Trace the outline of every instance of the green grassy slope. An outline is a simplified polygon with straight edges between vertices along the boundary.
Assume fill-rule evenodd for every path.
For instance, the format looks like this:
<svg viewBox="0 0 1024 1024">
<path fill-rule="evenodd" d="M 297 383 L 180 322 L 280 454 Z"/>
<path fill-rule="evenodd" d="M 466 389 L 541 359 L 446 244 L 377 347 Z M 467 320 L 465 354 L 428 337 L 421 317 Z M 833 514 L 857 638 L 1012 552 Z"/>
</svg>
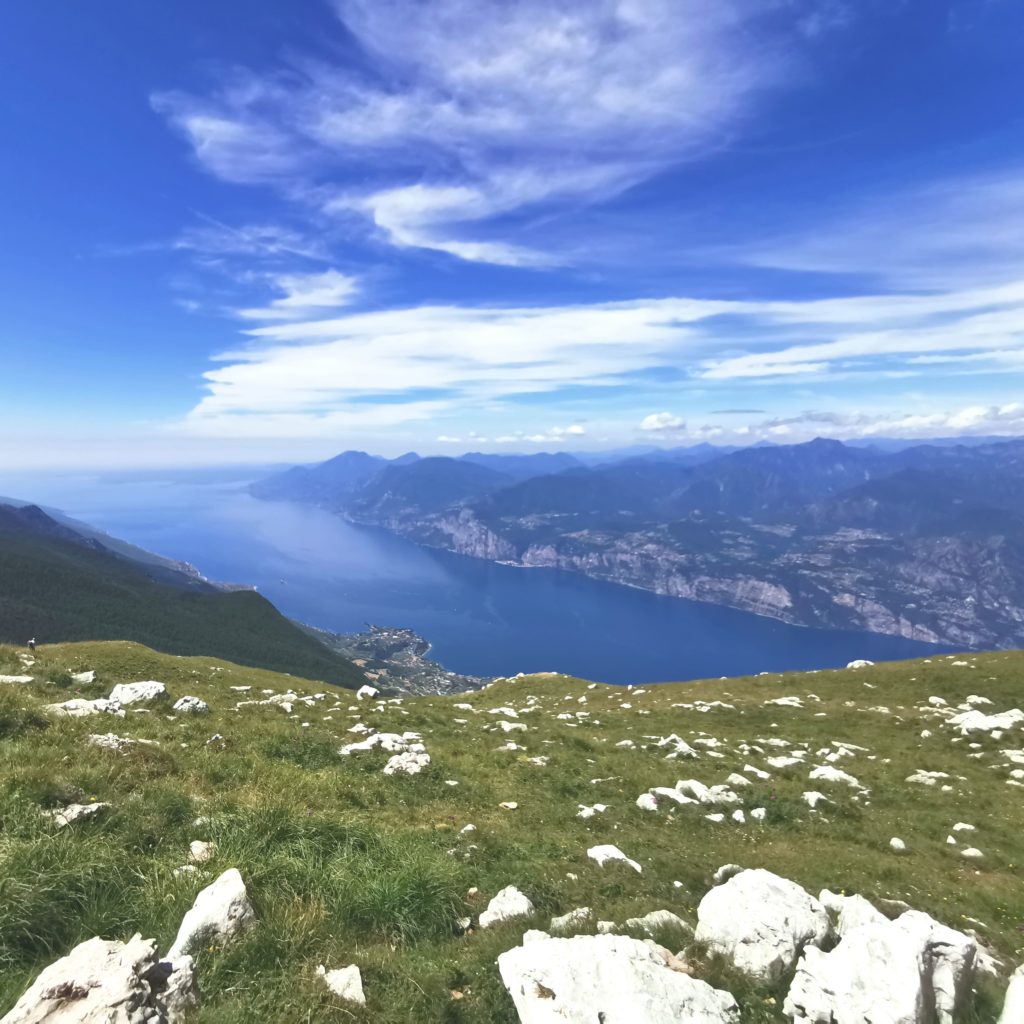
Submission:
<svg viewBox="0 0 1024 1024">
<path fill-rule="evenodd" d="M 201 1022 L 508 1022 L 516 1019 L 493 962 L 530 927 L 547 927 L 550 915 L 589 905 L 598 918 L 618 921 L 664 907 L 691 921 L 717 867 L 728 862 L 771 869 L 817 892 L 821 887 L 906 902 L 957 928 L 974 927 L 1010 970 L 1024 955 L 1024 807 L 1004 750 L 1022 747 L 1019 728 L 1000 739 L 958 739 L 927 704 L 933 694 L 955 704 L 972 694 L 988 697 L 997 712 L 1023 703 L 1024 653 L 1006 652 L 885 665 L 864 669 L 655 686 L 632 691 L 557 677 L 527 677 L 452 698 L 424 697 L 381 706 L 332 691 L 311 705 L 235 707 L 266 689 L 321 693 L 317 685 L 201 658 L 171 658 L 124 643 L 63 645 L 40 650 L 33 685 L 0 684 L 0 1015 L 42 967 L 94 933 L 123 940 L 137 930 L 166 946 L 197 891 L 229 866 L 241 870 L 261 920 L 258 927 L 228 947 L 200 954 Z M 86 669 L 99 673 L 83 695 L 103 695 L 117 682 L 148 678 L 164 680 L 173 697 L 194 693 L 212 706 L 207 717 L 128 713 L 124 719 L 51 720 L 41 706 L 75 695 L 62 673 Z M 713 824 L 695 806 L 647 813 L 634 806 L 639 793 L 689 777 L 714 785 L 748 764 L 771 772 L 772 779 L 741 789 L 745 808 L 766 807 L 766 821 Z M 379 773 L 387 754 L 337 755 L 357 720 L 390 732 L 420 731 L 433 762 L 420 776 L 388 778 Z M 753 990 L 696 949 L 689 949 L 698 974 L 736 993 L 746 1021 L 779 1021 L 784 988 Z M 499 888 L 516 884 L 538 907 L 537 917 L 458 937 L 455 919 L 478 914 Z M 319 963 L 360 965 L 369 1006 L 361 1011 L 332 998 L 314 975 Z M 833 739 L 867 748 L 836 763 L 871 790 L 863 806 L 846 786 L 807 778 Z M 41 810 L 96 799 L 113 805 L 107 814 L 56 833 Z M 174 878 L 193 839 L 215 840 L 219 852 L 197 877 Z M 585 857 L 588 846 L 612 842 L 644 867 L 641 875 L 619 864 L 600 869 Z M 108 731 L 161 743 L 119 754 L 87 745 L 88 733 Z M 977 826 L 967 842 L 986 854 L 981 864 L 966 862 L 945 839 L 956 821 Z M 1004 981 L 983 986 L 966 1021 L 995 1021 Z M 701 752 L 695 760 L 667 760 L 655 740 L 675 732 Z M 811 747 L 806 764 L 777 770 L 765 761 L 785 749 L 770 740 Z M 904 781 L 917 768 L 949 772 L 950 793 Z M 504 734 L 489 710 L 516 708 L 528 730 Z M 813 815 L 800 797 L 804 790 L 822 790 L 833 802 Z M 0 652 L 0 673 L 21 671 L 13 651 Z M 589 821 L 576 817 L 579 804 L 609 806 Z M 803 698 L 804 708 L 764 703 L 790 695 Z M 910 847 L 901 857 L 887 848 L 893 835 Z M 721 701 L 731 706 L 700 710 L 695 701 Z M 526 749 L 502 750 L 510 738 Z"/>
<path fill-rule="evenodd" d="M 42 642 L 128 638 L 172 654 L 201 653 L 352 687 L 365 681 L 357 668 L 319 643 L 280 614 L 269 601 L 252 591 L 221 592 L 159 567 L 147 567 L 105 551 L 57 536 L 39 536 L 0 529 L 0 641 L 22 643 L 34 635 Z"/>
</svg>

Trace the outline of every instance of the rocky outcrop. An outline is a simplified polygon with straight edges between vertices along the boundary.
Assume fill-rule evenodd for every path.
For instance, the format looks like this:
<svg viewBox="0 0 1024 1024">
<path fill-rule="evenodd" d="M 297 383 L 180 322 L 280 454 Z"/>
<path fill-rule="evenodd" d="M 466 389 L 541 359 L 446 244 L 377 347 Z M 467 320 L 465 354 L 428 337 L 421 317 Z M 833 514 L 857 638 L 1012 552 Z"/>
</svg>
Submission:
<svg viewBox="0 0 1024 1024">
<path fill-rule="evenodd" d="M 742 871 L 708 892 L 699 904 L 696 940 L 707 944 L 709 950 L 724 956 L 739 970 L 759 982 L 772 982 L 789 972 L 806 946 L 820 946 L 833 932 L 827 912 L 820 902 L 795 883 L 762 869 Z"/>
<path fill-rule="evenodd" d="M 538 937 L 500 955 L 498 961 L 500 975 L 514 1002 L 521 1024 L 592 1024 L 599 1021 L 639 1024 L 731 1024 L 740 1018 L 734 997 L 680 971 L 681 964 L 666 950 L 651 943 L 616 935 L 587 935 L 567 939 Z"/>
<path fill-rule="evenodd" d="M 93 938 L 77 946 L 67 955 L 45 969 L 0 1024 L 167 1024 L 176 1024 L 195 1003 L 196 997 L 192 962 L 190 957 L 181 957 L 173 967 L 159 960 L 155 940 L 144 940 L 136 934 L 126 943 Z"/>
<path fill-rule="evenodd" d="M 870 922 L 849 930 L 835 949 L 827 953 L 811 946 L 804 951 L 784 1006 L 784 1012 L 797 1024 L 852 1024 L 865 1021 L 884 1021 L 888 1024 L 951 1024 L 963 1008 L 971 989 L 977 947 L 974 939 L 939 924 L 925 914 L 909 911 L 895 921 Z"/>
</svg>

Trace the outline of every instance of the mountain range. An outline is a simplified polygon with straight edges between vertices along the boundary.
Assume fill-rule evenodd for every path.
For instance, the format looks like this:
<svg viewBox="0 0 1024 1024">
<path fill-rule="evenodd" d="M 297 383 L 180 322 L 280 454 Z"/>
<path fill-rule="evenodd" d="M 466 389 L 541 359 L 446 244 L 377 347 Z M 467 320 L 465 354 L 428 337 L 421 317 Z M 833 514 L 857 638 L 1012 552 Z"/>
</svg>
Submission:
<svg viewBox="0 0 1024 1024">
<path fill-rule="evenodd" d="M 260 498 L 314 503 L 357 522 L 381 526 L 423 544 L 472 556 L 522 565 L 556 567 L 664 594 L 718 603 L 802 625 L 870 631 L 962 646 L 1012 646 L 1024 642 L 1024 440 L 866 446 L 821 438 L 804 444 L 721 449 L 708 445 L 583 460 L 567 453 L 383 459 L 349 451 L 319 465 L 292 469 L 256 482 L 251 491 Z"/>
<path fill-rule="evenodd" d="M 356 688 L 366 680 L 360 670 L 283 616 L 271 603 L 251 589 L 229 588 L 209 582 L 188 565 L 167 560 L 65 517 L 59 518 L 33 504 L 0 503 L 0 642 L 24 644 L 33 636 L 41 643 L 113 639 L 137 641 L 169 654 L 195 654 L 224 658 L 244 665 L 300 674 Z"/>
</svg>

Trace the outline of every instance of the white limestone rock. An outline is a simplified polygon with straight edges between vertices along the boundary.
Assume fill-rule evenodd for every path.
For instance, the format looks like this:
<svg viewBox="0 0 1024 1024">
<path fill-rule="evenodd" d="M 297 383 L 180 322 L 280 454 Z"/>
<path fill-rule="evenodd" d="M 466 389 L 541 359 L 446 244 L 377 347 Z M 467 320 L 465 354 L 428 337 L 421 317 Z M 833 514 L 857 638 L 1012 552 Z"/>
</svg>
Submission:
<svg viewBox="0 0 1024 1024">
<path fill-rule="evenodd" d="M 346 967 L 328 971 L 322 963 L 317 970 L 317 975 L 322 978 L 329 990 L 335 995 L 344 1000 L 360 1005 L 365 1005 L 365 998 L 360 971 L 357 965 L 350 965 Z"/>
<path fill-rule="evenodd" d="M 806 946 L 819 946 L 833 933 L 829 916 L 822 904 L 798 885 L 763 869 L 742 871 L 707 893 L 699 904 L 696 940 L 707 944 L 710 949 L 727 957 L 739 970 L 758 981 L 772 982 L 790 970 Z"/>
<path fill-rule="evenodd" d="M 30 675 L 12 675 L 0 674 L 0 684 L 28 684 L 34 682 L 34 677 Z"/>
<path fill-rule="evenodd" d="M 108 699 L 123 706 L 128 706 L 139 703 L 148 703 L 169 698 L 164 684 L 156 681 L 142 681 L 137 683 L 118 684 L 112 690 Z"/>
<path fill-rule="evenodd" d="M 390 776 L 398 774 L 413 775 L 417 774 L 430 765 L 431 761 L 430 755 L 424 751 L 407 751 L 392 756 L 382 770 L 383 774 Z"/>
<path fill-rule="evenodd" d="M 1015 970 L 1010 979 L 1006 992 L 1002 1012 L 999 1018 L 998 1024 L 1024 1024 L 1024 964 Z"/>
<path fill-rule="evenodd" d="M 847 664 L 846 669 L 856 669 L 868 667 L 873 667 L 874 662 L 864 659 L 857 659 Z"/>
<path fill-rule="evenodd" d="M 596 846 L 588 849 L 587 854 L 588 858 L 595 861 L 599 867 L 604 867 L 608 863 L 618 861 L 627 864 L 638 873 L 642 873 L 642 866 L 628 857 L 614 845 L 606 844 Z"/>
<path fill-rule="evenodd" d="M 889 841 L 889 846 L 892 851 L 898 854 L 906 853 L 907 849 L 906 843 L 900 837 L 892 837 Z"/>
<path fill-rule="evenodd" d="M 693 928 L 684 920 L 674 913 L 665 909 L 653 911 L 641 917 L 628 918 L 623 924 L 623 929 L 635 931 L 642 931 L 652 938 L 662 931 L 673 931 L 679 933 L 684 933 L 688 936 L 693 936 Z"/>
<path fill-rule="evenodd" d="M 795 1024 L 851 1024 L 867 1021 L 884 1021 L 888 1024 L 951 1024 L 963 1008 L 971 989 L 977 945 L 971 937 L 948 928 L 923 913 L 908 911 L 895 921 L 867 923 L 851 929 L 834 950 L 828 953 L 809 947 L 802 956 L 783 1009 Z"/>
<path fill-rule="evenodd" d="M 945 724 L 957 729 L 963 737 L 976 732 L 992 732 L 1009 730 L 1024 722 L 1024 711 L 1018 708 L 1014 708 L 997 714 L 987 715 L 977 710 L 970 710 L 949 718 Z"/>
<path fill-rule="evenodd" d="M 533 914 L 535 909 L 531 901 L 514 886 L 508 886 L 503 889 L 490 900 L 486 909 L 479 917 L 479 928 L 484 929 L 496 924 L 517 918 Z"/>
<path fill-rule="evenodd" d="M 580 907 L 560 916 L 552 917 L 549 926 L 550 933 L 563 935 L 585 927 L 593 917 L 592 909 L 588 907 Z"/>
<path fill-rule="evenodd" d="M 190 860 L 196 864 L 200 864 L 207 863 L 215 856 L 217 847 L 214 842 L 195 840 L 190 843 Z"/>
<path fill-rule="evenodd" d="M 356 692 L 357 698 L 361 700 L 366 699 L 371 699 L 375 697 L 380 693 L 379 689 L 367 684 L 360 687 Z"/>
<path fill-rule="evenodd" d="M 3 1020 L 3 1024 L 166 1024 L 176 1024 L 197 1001 L 191 957 L 184 957 L 174 968 L 159 961 L 155 940 L 144 940 L 137 934 L 126 943 L 93 938 L 76 946 L 69 954 L 44 969 Z"/>
<path fill-rule="evenodd" d="M 231 867 L 198 894 L 192 907 L 184 916 L 173 944 L 167 954 L 166 959 L 174 964 L 183 955 L 188 954 L 197 943 L 211 941 L 222 945 L 255 923 L 256 917 L 241 876 L 237 869 Z"/>
<path fill-rule="evenodd" d="M 669 962 L 678 963 L 667 950 L 621 935 L 587 935 L 569 939 L 551 938 L 526 943 L 498 956 L 500 975 L 514 1002 L 522 1024 L 635 1024 L 732 1024 L 740 1018 L 734 997 L 669 966 Z"/>
<path fill-rule="evenodd" d="M 833 951 L 826 953 L 812 946 L 804 950 L 783 1007 L 784 1014 L 796 1024 L 860 1024 L 865 1021 L 884 1021 L 888 1024 L 925 1024 L 926 1000 L 925 978 L 927 966 L 924 948 L 912 941 L 891 922 L 864 925 L 851 931 Z"/>
<path fill-rule="evenodd" d="M 844 896 L 825 889 L 821 891 L 818 898 L 820 903 L 836 917 L 835 931 L 840 937 L 845 936 L 851 930 L 864 924 L 884 924 L 888 919 L 861 895 Z"/>
<path fill-rule="evenodd" d="M 66 827 L 78 821 L 91 818 L 109 808 L 111 804 L 104 802 L 96 802 L 89 804 L 80 804 L 76 803 L 70 804 L 63 808 L 49 810 L 44 813 L 53 820 L 58 829 Z"/>
<path fill-rule="evenodd" d="M 119 703 L 105 698 L 98 698 L 91 700 L 80 698 L 75 698 L 61 703 L 46 705 L 44 711 L 56 717 L 67 717 L 76 718 L 105 713 L 124 718 L 125 713 Z"/>
<path fill-rule="evenodd" d="M 182 714 L 205 714 L 209 712 L 209 706 L 206 702 L 195 696 L 184 696 L 174 703 L 172 710 L 177 713 Z"/>
</svg>

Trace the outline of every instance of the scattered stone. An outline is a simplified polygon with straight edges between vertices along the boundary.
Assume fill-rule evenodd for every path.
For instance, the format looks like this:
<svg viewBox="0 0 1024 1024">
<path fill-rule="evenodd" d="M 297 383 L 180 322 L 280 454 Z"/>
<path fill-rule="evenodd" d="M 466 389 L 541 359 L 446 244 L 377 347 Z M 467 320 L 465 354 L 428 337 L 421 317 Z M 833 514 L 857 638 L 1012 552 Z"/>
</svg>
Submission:
<svg viewBox="0 0 1024 1024">
<path fill-rule="evenodd" d="M 237 869 L 231 867 L 198 894 L 192 907 L 184 916 L 173 944 L 167 954 L 166 959 L 174 964 L 200 942 L 211 941 L 223 944 L 255 923 L 256 918 L 241 876 Z"/>
<path fill-rule="evenodd" d="M 329 971 L 321 964 L 317 969 L 317 975 L 321 978 L 332 993 L 342 999 L 360 1005 L 365 1005 L 365 997 L 362 985 L 361 973 L 357 965 L 353 965 Z"/>
<path fill-rule="evenodd" d="M 96 802 L 88 804 L 72 803 L 61 809 L 54 809 L 43 812 L 51 818 L 58 828 L 64 828 L 78 821 L 90 818 L 111 806 L 108 802 Z"/>
<path fill-rule="evenodd" d="M 172 710 L 178 713 L 189 714 L 205 714 L 209 712 L 209 707 L 207 703 L 199 698 L 194 696 L 184 696 L 174 703 Z"/>
<path fill-rule="evenodd" d="M 551 933 L 562 935 L 586 926 L 594 916 L 590 907 L 582 907 L 571 911 L 562 916 L 552 917 L 549 927 Z"/>
<path fill-rule="evenodd" d="M 773 982 L 790 970 L 806 946 L 820 946 L 833 932 L 827 911 L 820 902 L 795 883 L 762 869 L 742 871 L 707 893 L 699 904 L 696 940 L 728 958 L 736 968 L 758 981 Z"/>
<path fill-rule="evenodd" d="M 889 841 L 889 846 L 892 851 L 896 853 L 904 853 L 907 851 L 907 847 L 904 841 L 898 837 L 892 837 Z"/>
<path fill-rule="evenodd" d="M 71 673 L 71 678 L 74 683 L 81 685 L 88 685 L 95 682 L 96 676 L 95 670 L 87 670 L 75 673 Z"/>
<path fill-rule="evenodd" d="M 640 795 L 636 801 L 636 806 L 642 810 L 657 812 L 659 808 L 657 799 L 653 793 L 648 792 Z"/>
<path fill-rule="evenodd" d="M 382 770 L 383 774 L 390 776 L 397 774 L 414 775 L 419 773 L 431 763 L 430 755 L 425 751 L 409 751 L 393 755 Z"/>
<path fill-rule="evenodd" d="M 507 886 L 491 899 L 485 911 L 480 914 L 479 927 L 484 929 L 496 924 L 533 914 L 535 909 L 531 901 L 514 886 Z"/>
<path fill-rule="evenodd" d="M 960 856 L 965 859 L 973 861 L 980 861 L 984 859 L 984 853 L 978 849 L 971 846 L 960 851 Z"/>
<path fill-rule="evenodd" d="M 642 873 L 641 865 L 627 857 L 623 852 L 613 845 L 598 845 L 587 850 L 587 857 L 595 861 L 600 868 L 609 862 L 620 861 L 630 866 L 638 873 Z"/>
<path fill-rule="evenodd" d="M 498 804 L 501 809 L 512 811 L 518 809 L 518 803 L 514 801 L 505 801 Z"/>
<path fill-rule="evenodd" d="M 70 717 L 75 718 L 104 713 L 113 715 L 117 717 L 124 717 L 125 713 L 118 702 L 103 698 L 89 700 L 82 698 L 76 698 L 61 703 L 46 705 L 44 710 L 57 717 Z"/>
<path fill-rule="evenodd" d="M 668 965 L 680 963 L 666 950 L 622 935 L 586 935 L 569 939 L 551 938 L 528 942 L 498 956 L 499 973 L 515 1004 L 521 1024 L 591 1024 L 598 1021 L 638 1024 L 666 1024 L 670 1022 L 700 1022 L 704 1024 L 731 1024 L 740 1018 L 735 998 Z"/>
<path fill-rule="evenodd" d="M 34 682 L 34 677 L 30 675 L 6 675 L 0 674 L 0 684 L 28 684 Z"/>
<path fill-rule="evenodd" d="M 692 936 L 694 930 L 687 922 L 672 912 L 664 909 L 653 911 L 641 917 L 629 918 L 623 923 L 623 927 L 628 930 L 645 932 L 649 937 L 654 938 L 660 931 L 673 931 Z"/>
<path fill-rule="evenodd" d="M 589 806 L 580 804 L 577 817 L 584 819 L 588 819 L 599 813 L 604 813 L 607 809 L 607 805 L 599 803 Z"/>
<path fill-rule="evenodd" d="M 193 863 L 198 864 L 206 863 L 212 859 L 216 852 L 217 848 L 216 843 L 198 840 L 190 842 L 190 859 Z"/>
<path fill-rule="evenodd" d="M 362 685 L 356 692 L 357 698 L 361 700 L 375 697 L 381 693 L 379 689 L 369 685 Z"/>
<path fill-rule="evenodd" d="M 856 669 L 868 667 L 873 667 L 874 662 L 864 659 L 857 659 L 847 664 L 846 669 Z"/>
</svg>

